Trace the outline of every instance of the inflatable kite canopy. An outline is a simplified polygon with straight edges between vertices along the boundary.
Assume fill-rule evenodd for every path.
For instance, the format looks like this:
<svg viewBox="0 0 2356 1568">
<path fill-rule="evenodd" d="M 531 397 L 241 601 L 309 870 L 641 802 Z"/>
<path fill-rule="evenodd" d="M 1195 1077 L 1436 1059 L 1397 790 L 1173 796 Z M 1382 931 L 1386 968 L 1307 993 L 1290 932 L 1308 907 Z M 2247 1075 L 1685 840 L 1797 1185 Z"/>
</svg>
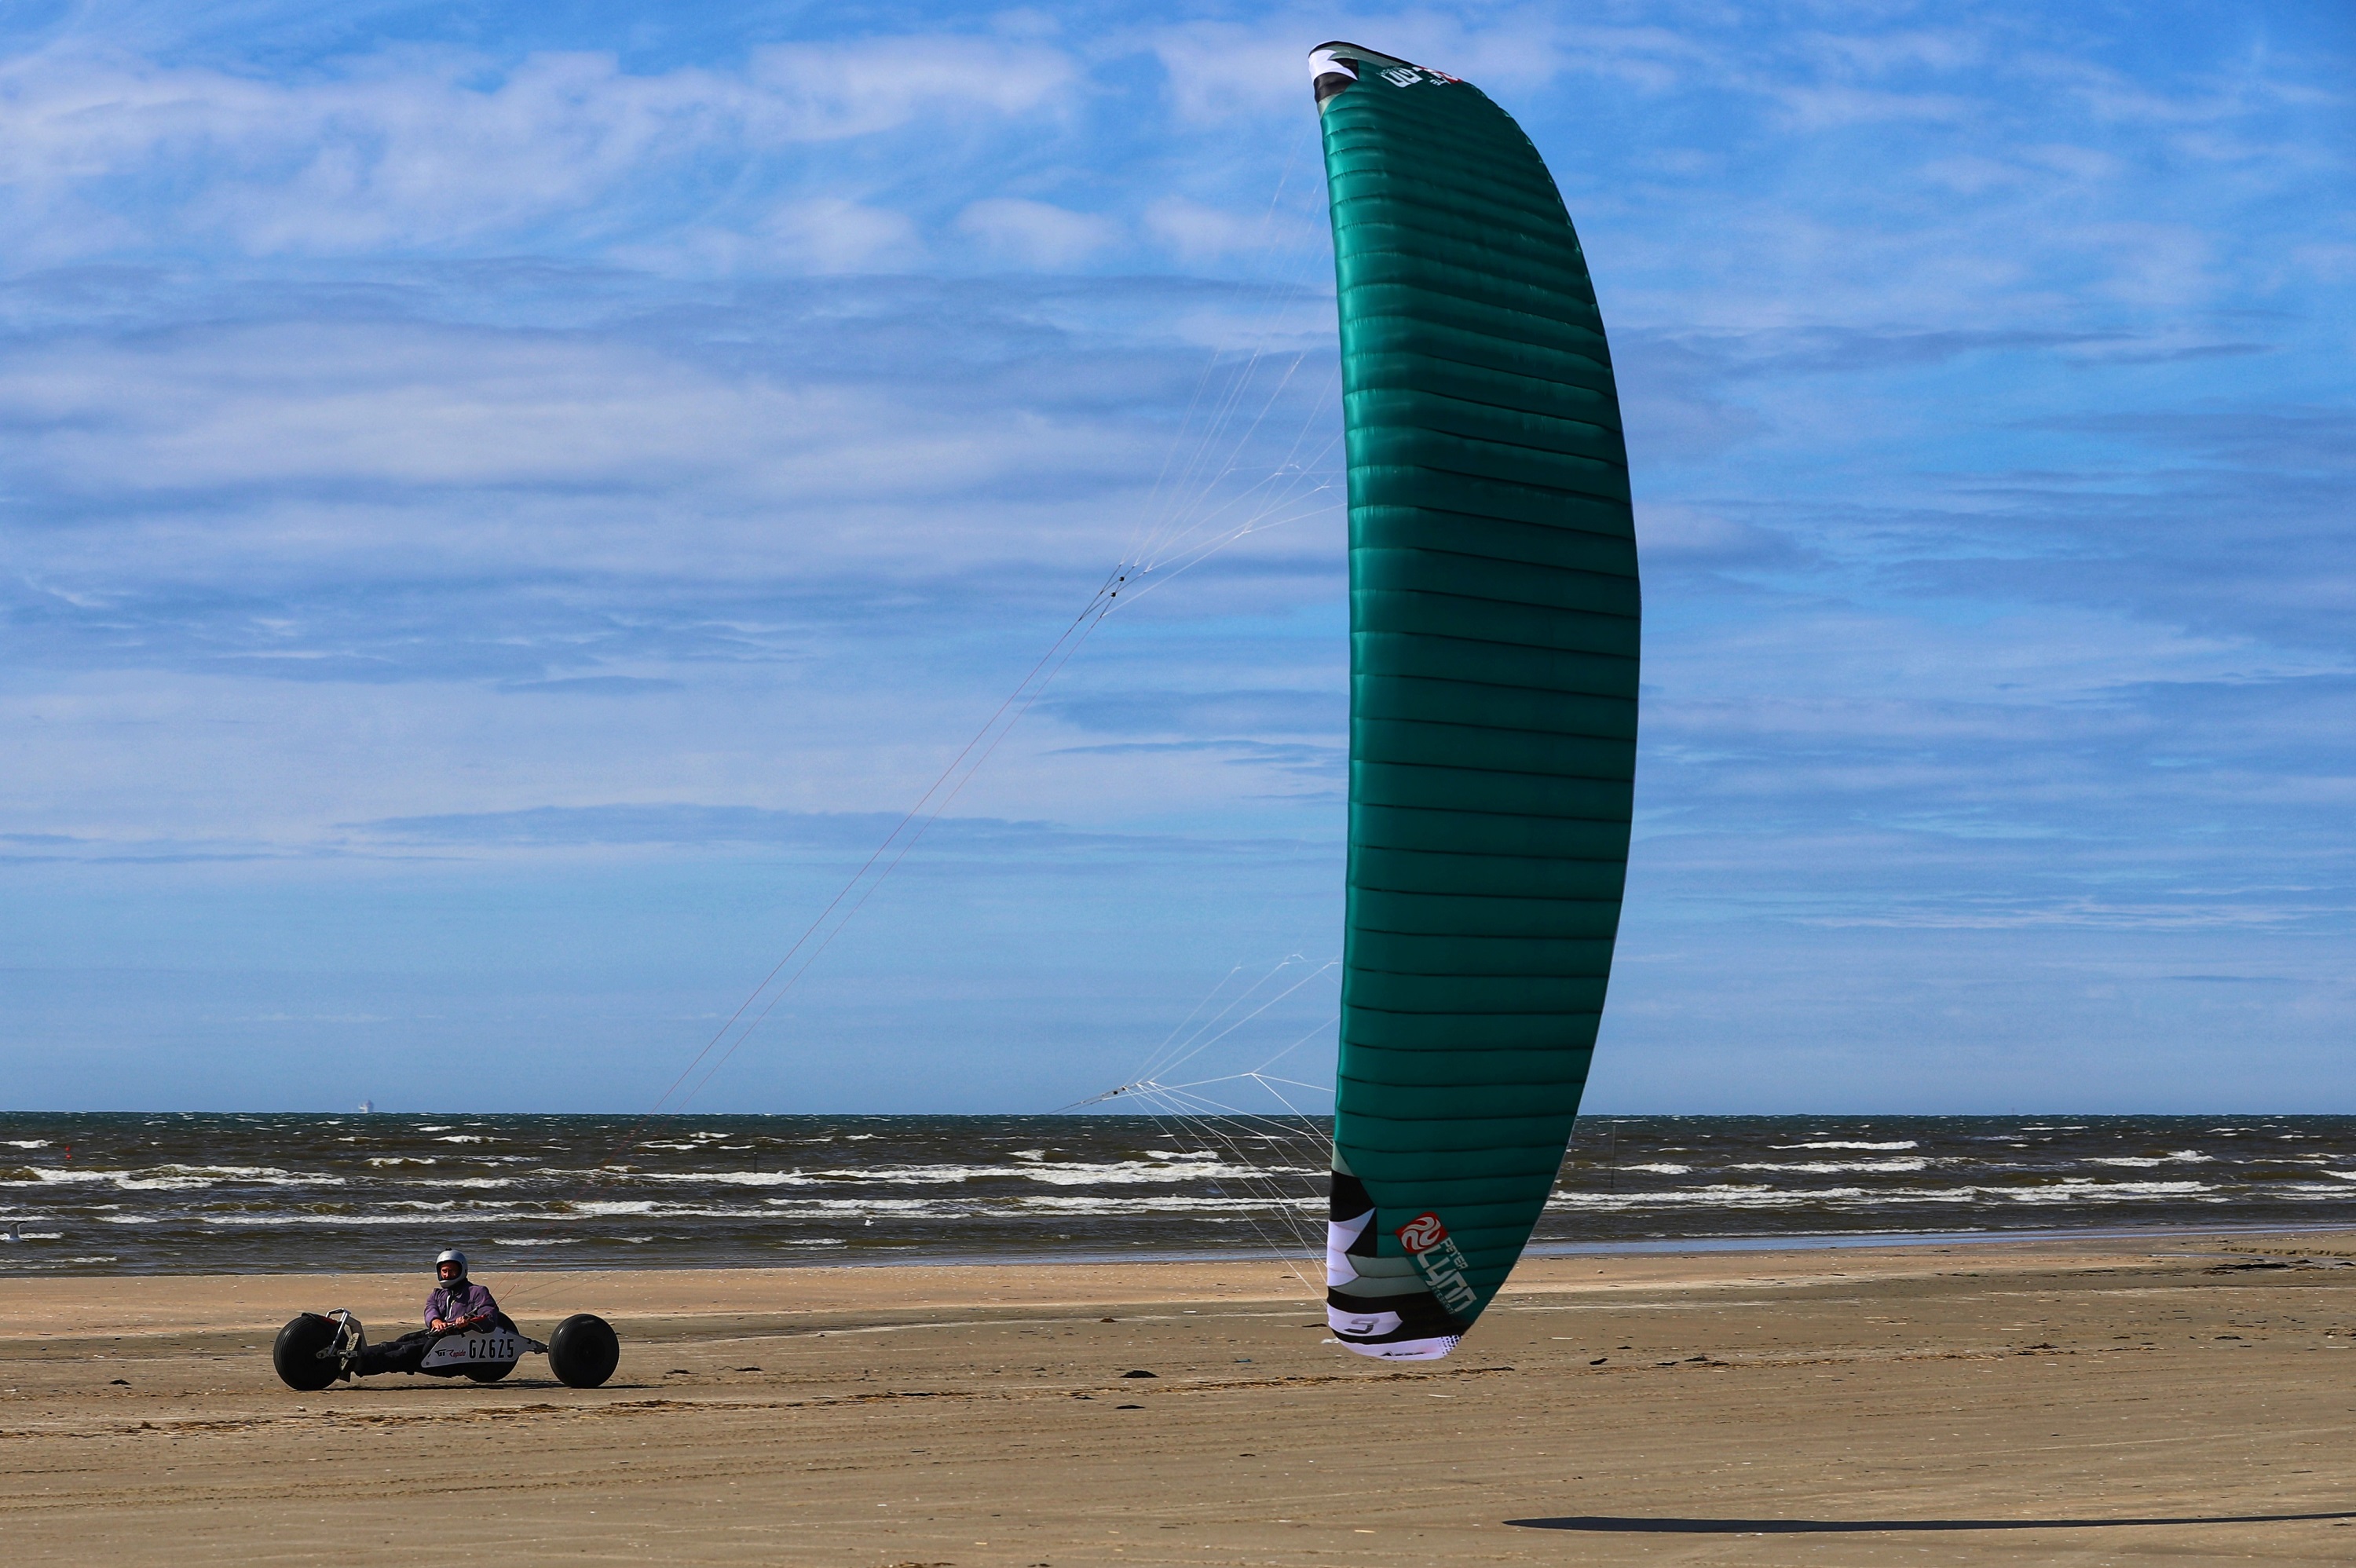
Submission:
<svg viewBox="0 0 2356 1568">
<path fill-rule="evenodd" d="M 1312 52 L 1335 243 L 1348 475 L 1353 654 L 1348 887 L 1328 1272 L 1330 1324 L 1347 1347 L 1386 1360 L 1432 1360 L 1450 1351 L 1505 1281 L 1547 1201 L 1573 1126 L 1604 1003 L 1625 878 L 1637 725 L 1640 595 L 1624 441 L 1610 356 L 1581 247 L 1546 164 L 1515 122 L 1469 82 L 1338 41 Z"/>
</svg>

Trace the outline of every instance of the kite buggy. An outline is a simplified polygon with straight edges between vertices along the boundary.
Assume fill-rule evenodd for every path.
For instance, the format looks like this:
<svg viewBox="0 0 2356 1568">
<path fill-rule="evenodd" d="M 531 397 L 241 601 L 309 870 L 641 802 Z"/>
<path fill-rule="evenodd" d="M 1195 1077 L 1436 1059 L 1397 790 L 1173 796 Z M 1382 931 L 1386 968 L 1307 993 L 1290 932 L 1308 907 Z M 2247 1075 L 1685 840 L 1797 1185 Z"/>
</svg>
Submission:
<svg viewBox="0 0 2356 1568">
<path fill-rule="evenodd" d="M 487 1287 L 468 1281 L 465 1254 L 450 1250 L 436 1259 L 437 1286 L 426 1301 L 424 1328 L 380 1345 L 369 1346 L 361 1322 L 349 1310 L 301 1314 L 282 1328 L 273 1349 L 273 1366 L 283 1381 L 298 1392 L 318 1392 L 337 1381 L 391 1371 L 492 1382 L 509 1375 L 525 1354 L 547 1354 L 552 1373 L 568 1387 L 591 1388 L 605 1384 L 619 1362 L 618 1336 L 602 1317 L 577 1313 L 560 1323 L 545 1343 L 530 1339 L 499 1309 Z"/>
</svg>

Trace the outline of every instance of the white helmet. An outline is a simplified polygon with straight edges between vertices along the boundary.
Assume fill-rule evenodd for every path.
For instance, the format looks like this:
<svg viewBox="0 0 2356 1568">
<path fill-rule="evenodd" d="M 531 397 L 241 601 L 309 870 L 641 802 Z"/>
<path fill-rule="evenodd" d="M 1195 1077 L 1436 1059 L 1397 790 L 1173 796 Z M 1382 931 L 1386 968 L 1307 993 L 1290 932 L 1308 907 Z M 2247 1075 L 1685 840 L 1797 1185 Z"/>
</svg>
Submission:
<svg viewBox="0 0 2356 1568">
<path fill-rule="evenodd" d="M 435 1271 L 438 1282 L 446 1288 L 464 1288 L 467 1284 L 467 1261 L 464 1253 L 453 1248 L 441 1253 L 435 1261 Z M 455 1271 L 446 1275 L 443 1272 L 445 1265 L 455 1264 Z"/>
</svg>

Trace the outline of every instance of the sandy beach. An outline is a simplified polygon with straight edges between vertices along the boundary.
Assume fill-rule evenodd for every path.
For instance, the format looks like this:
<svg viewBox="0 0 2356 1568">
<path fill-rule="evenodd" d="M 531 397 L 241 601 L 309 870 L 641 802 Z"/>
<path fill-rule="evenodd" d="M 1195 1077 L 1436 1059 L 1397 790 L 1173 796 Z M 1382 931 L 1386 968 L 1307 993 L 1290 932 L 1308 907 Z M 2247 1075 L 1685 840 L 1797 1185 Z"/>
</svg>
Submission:
<svg viewBox="0 0 2356 1568">
<path fill-rule="evenodd" d="M 606 1315 L 625 1336 L 622 1369 L 603 1390 L 566 1390 L 534 1359 L 497 1386 L 394 1377 L 301 1395 L 276 1381 L 267 1354 L 275 1328 L 297 1309 L 350 1306 L 384 1339 L 407 1328 L 428 1285 L 422 1275 L 141 1276 L 0 1281 L 0 1531 L 10 1563 L 411 1563 L 455 1552 L 480 1562 L 890 1564 L 2063 1563 L 2356 1561 L 2356 1235 L 2302 1235 L 1533 1259 L 1454 1359 L 1416 1370 L 1360 1361 L 1327 1345 L 1312 1292 L 1272 1259 L 1248 1264 L 826 1268 L 485 1276 L 529 1332 L 578 1309 Z"/>
</svg>

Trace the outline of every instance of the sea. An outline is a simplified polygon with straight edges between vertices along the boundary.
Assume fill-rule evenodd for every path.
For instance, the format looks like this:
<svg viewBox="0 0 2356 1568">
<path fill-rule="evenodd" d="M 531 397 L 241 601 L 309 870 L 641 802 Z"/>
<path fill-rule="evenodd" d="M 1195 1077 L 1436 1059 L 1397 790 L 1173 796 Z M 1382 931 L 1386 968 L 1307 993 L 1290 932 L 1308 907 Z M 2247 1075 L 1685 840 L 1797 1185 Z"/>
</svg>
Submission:
<svg viewBox="0 0 2356 1568">
<path fill-rule="evenodd" d="M 0 1114 L 0 1275 L 415 1270 L 447 1245 L 492 1268 L 627 1268 L 1299 1255 L 1323 1252 L 1324 1122 L 1089 1115 L 1001 1116 L 683 1116 L 657 1122 L 596 1115 Z M 2356 1226 L 2356 1116 L 1634 1116 L 1583 1118 L 1533 1244 L 1538 1252 L 1665 1250 L 2102 1232 L 2127 1235 Z"/>
</svg>

